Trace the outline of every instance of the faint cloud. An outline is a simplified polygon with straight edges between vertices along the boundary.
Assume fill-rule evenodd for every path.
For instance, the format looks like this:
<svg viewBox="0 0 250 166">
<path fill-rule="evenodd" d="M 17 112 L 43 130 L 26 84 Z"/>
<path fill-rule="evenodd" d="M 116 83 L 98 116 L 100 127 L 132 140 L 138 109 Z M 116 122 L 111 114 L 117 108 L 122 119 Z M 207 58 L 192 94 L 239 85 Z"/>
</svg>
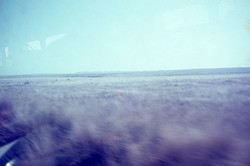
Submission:
<svg viewBox="0 0 250 166">
<path fill-rule="evenodd" d="M 46 38 L 46 46 L 47 46 L 59 40 L 60 40 L 65 37 L 65 35 L 67 34 L 63 33 L 61 34 L 60 34 L 52 36 Z M 27 43 L 28 45 L 28 50 L 41 50 L 42 48 L 41 44 L 39 40 L 34 40 L 36 41 L 31 41 Z"/>
<path fill-rule="evenodd" d="M 163 12 L 164 23 L 166 28 L 169 29 L 174 29 L 182 27 L 186 27 L 196 25 L 208 23 L 209 19 L 206 7 L 202 5 L 195 5 L 187 7 L 186 7 L 168 11 L 164 13 Z"/>
<path fill-rule="evenodd" d="M 32 41 L 27 43 L 29 47 L 28 46 L 28 50 L 41 50 L 41 45 L 39 40 L 34 40 L 36 41 Z"/>
<path fill-rule="evenodd" d="M 245 28 L 250 35 L 250 19 L 249 19 L 246 21 Z"/>
<path fill-rule="evenodd" d="M 64 33 L 60 34 L 48 37 L 47 39 L 46 37 L 46 46 L 47 46 L 65 37 L 66 35 L 67 34 Z"/>
<path fill-rule="evenodd" d="M 8 57 L 9 57 L 10 54 L 9 47 L 5 47 L 5 56 Z"/>
</svg>

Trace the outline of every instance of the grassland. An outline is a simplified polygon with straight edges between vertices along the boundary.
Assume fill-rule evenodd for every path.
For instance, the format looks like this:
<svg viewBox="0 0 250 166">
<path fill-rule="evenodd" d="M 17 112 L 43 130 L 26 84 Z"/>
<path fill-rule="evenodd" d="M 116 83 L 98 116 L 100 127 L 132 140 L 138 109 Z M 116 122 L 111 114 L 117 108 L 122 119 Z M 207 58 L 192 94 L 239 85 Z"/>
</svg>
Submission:
<svg viewBox="0 0 250 166">
<path fill-rule="evenodd" d="M 84 165 L 108 165 L 112 166 L 129 165 L 134 166 L 147 165 L 186 166 L 250 166 L 250 74 L 240 74 L 159 76 L 129 76 L 79 77 L 64 76 L 45 77 L 5 77 L 0 79 L 0 147 L 17 140 L 1 157 L 0 166 L 4 165 L 11 160 L 15 161 L 14 165 L 36 166 L 45 165 L 50 166 L 69 165 L 73 166 Z"/>
</svg>

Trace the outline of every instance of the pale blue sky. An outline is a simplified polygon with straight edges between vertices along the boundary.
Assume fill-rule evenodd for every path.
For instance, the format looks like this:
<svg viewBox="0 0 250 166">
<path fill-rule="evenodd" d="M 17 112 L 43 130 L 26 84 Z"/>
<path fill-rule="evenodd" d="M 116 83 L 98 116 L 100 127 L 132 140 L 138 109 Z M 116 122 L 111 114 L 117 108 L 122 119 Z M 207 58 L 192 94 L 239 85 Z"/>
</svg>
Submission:
<svg viewBox="0 0 250 166">
<path fill-rule="evenodd" d="M 10 1 L 2 0 L 0 4 L 1 38 L 0 45 L 1 51 L 0 74 L 22 74 L 45 73 L 67 73 L 97 71 L 131 71 L 184 69 L 203 68 L 240 67 L 250 67 L 250 35 L 246 27 L 250 18 L 250 1 L 246 0 L 151 0 L 74 0 L 61 1 L 17 0 Z"/>
</svg>

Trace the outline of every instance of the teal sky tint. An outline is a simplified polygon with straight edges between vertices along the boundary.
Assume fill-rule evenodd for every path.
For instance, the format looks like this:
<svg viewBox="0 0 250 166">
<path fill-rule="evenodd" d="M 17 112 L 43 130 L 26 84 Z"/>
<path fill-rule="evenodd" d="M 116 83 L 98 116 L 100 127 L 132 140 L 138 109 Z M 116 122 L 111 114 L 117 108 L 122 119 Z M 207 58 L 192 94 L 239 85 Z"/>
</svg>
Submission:
<svg viewBox="0 0 250 166">
<path fill-rule="evenodd" d="M 63 0 L 59 1 L 47 0 L 0 0 L 0 74 L 24 74 L 47 73 L 67 73 L 97 71 L 137 71 L 205 68 L 240 67 L 250 67 L 250 34 L 249 30 L 250 12 L 250 0 L 244 0 Z"/>
</svg>

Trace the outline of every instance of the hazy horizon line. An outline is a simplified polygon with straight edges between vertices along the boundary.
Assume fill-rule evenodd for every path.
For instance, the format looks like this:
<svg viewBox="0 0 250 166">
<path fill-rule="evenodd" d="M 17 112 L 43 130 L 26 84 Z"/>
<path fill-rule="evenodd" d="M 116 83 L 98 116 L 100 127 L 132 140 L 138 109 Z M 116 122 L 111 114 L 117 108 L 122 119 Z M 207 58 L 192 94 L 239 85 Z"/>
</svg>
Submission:
<svg viewBox="0 0 250 166">
<path fill-rule="evenodd" d="M 151 75 L 154 73 L 159 75 L 159 74 L 163 76 L 164 75 L 200 75 L 221 74 L 230 74 L 249 73 L 250 75 L 250 67 L 222 67 L 220 68 L 202 68 L 182 69 L 176 69 L 156 70 L 131 70 L 126 70 L 96 71 L 88 71 L 65 73 L 33 73 L 27 74 L 29 73 L 19 74 L 0 74 L 0 78 L 3 77 L 19 77 L 40 76 L 60 76 L 89 77 L 113 76 L 132 74 L 147 76 L 145 75 Z"/>
</svg>

